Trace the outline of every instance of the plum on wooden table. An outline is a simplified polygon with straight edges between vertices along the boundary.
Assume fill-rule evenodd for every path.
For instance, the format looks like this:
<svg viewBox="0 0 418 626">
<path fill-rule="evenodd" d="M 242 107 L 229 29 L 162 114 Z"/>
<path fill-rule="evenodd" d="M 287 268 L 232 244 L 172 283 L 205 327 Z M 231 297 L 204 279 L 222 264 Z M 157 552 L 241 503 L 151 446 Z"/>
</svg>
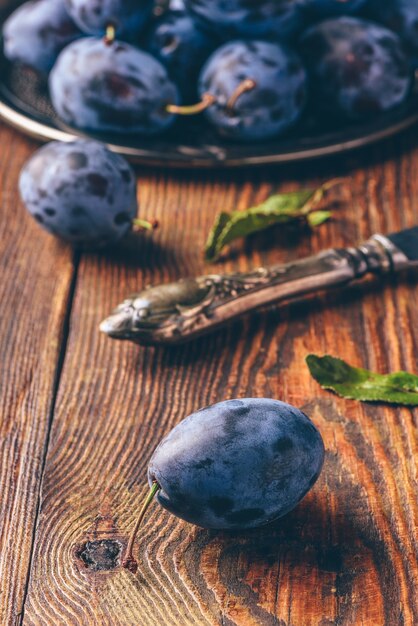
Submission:
<svg viewBox="0 0 418 626">
<path fill-rule="evenodd" d="M 127 234 L 137 213 L 136 180 L 133 172 L 124 158 L 110 151 L 101 143 L 90 140 L 78 140 L 71 142 L 52 142 L 37 150 L 25 165 L 20 175 L 19 188 L 22 199 L 31 215 L 46 230 L 52 234 L 74 244 L 86 247 L 100 247 L 114 243 Z"/>
<path fill-rule="evenodd" d="M 166 509 L 185 520 L 201 527 L 219 529 L 246 529 L 264 525 L 284 515 L 295 507 L 317 480 L 324 461 L 324 447 L 320 433 L 306 415 L 291 405 L 271 399 L 250 398 L 224 401 L 197 411 L 182 421 L 163 439 L 150 460 L 148 474 L 150 486 L 154 482 L 158 484 L 157 501 Z"/>
</svg>

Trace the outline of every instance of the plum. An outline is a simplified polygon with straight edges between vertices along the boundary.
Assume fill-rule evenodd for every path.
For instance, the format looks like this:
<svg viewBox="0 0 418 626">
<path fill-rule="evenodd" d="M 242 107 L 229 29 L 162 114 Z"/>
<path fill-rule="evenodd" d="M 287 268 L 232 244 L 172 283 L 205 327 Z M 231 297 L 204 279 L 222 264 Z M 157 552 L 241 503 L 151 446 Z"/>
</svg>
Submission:
<svg viewBox="0 0 418 626">
<path fill-rule="evenodd" d="M 289 404 L 272 399 L 256 398 L 244 398 L 220 402 L 193 413 L 177 425 L 161 442 L 151 458 L 148 469 L 149 484 L 156 482 L 159 486 L 157 500 L 162 506 L 182 519 L 202 527 L 218 529 L 244 529 L 258 527 L 273 521 L 291 511 L 311 488 L 319 476 L 324 461 L 324 447 L 320 433 L 305 414 Z"/>
<path fill-rule="evenodd" d="M 22 199 L 30 213 L 45 230 L 71 243 L 88 247 L 100 247 L 114 243 L 124 236 L 130 230 L 137 213 L 136 182 L 135 177 L 129 165 L 124 158 L 110 151 L 101 143 L 90 140 L 77 140 L 69 143 L 52 142 L 37 150 L 23 168 L 20 176 L 19 187 Z"/>
<path fill-rule="evenodd" d="M 274 521 L 292 510 L 313 486 L 320 474 L 324 460 L 324 444 L 319 431 L 303 412 L 287 403 L 271 399 L 257 398 L 244 398 L 224 401 L 199 410 L 184 419 L 158 445 L 149 463 L 148 476 L 150 491 L 143 505 L 127 546 L 122 565 L 132 571 L 136 571 L 137 563 L 133 555 L 134 540 L 147 509 L 155 496 L 160 505 L 183 520 L 208 529 L 242 530 L 259 527 Z"/>
<path fill-rule="evenodd" d="M 373 19 L 383 24 L 391 30 L 395 31 L 400 37 L 411 57 L 412 62 L 415 67 L 418 67 L 418 4 L 417 0 L 384 0 L 371 0 L 368 5 L 368 15 Z"/>
<path fill-rule="evenodd" d="M 4 54 L 10 60 L 32 68 L 42 74 L 46 74 L 50 71 L 62 49 L 76 39 L 82 36 L 81 32 L 67 13 L 64 0 L 32 0 L 26 2 L 11 14 L 3 26 Z"/>
<path fill-rule="evenodd" d="M 148 34 L 146 46 L 147 50 L 165 66 L 171 78 L 179 89 L 185 101 L 190 101 L 196 99 L 197 93 L 196 85 L 199 73 L 205 61 L 216 47 L 216 39 L 201 29 L 185 10 L 167 10 L 153 25 Z"/>
<path fill-rule="evenodd" d="M 175 118 L 167 112 L 167 104 L 178 102 L 178 90 L 169 78 L 164 67 L 150 55 L 124 42 L 114 41 L 110 43 L 100 38 L 89 37 L 75 42 L 66 48 L 60 55 L 50 75 L 49 84 L 52 103 L 57 113 L 64 122 L 81 129 L 125 133 L 134 132 L 147 135 L 158 133 L 169 127 Z"/>
<path fill-rule="evenodd" d="M 195 19 L 207 30 L 216 34 L 225 41 L 237 38 L 271 38 L 275 39 L 290 38 L 304 27 L 303 10 L 303 2 L 299 0 L 192 0 L 186 0 L 185 5 Z"/>
<path fill-rule="evenodd" d="M 105 34 L 107 27 L 111 24 L 115 29 L 118 37 L 125 36 L 132 37 L 145 27 L 151 16 L 154 4 L 153 0 L 65 0 L 68 11 L 74 20 L 83 32 L 93 35 L 101 35 Z"/>
<path fill-rule="evenodd" d="M 394 33 L 379 25 L 362 19 L 351 17 L 343 17 L 322 21 L 309 29 L 302 35 L 300 48 L 310 74 L 312 92 L 318 108 L 350 119 L 359 120 L 366 119 L 400 105 L 407 97 L 410 91 L 412 82 L 412 74 L 399 37 Z"/>
<path fill-rule="evenodd" d="M 239 140 L 259 140 L 277 135 L 289 129 L 299 118 L 304 108 L 306 93 L 306 73 L 301 61 L 294 51 L 282 45 L 259 41 L 234 41 L 224 45 L 213 53 L 203 68 L 199 81 L 199 91 L 202 97 L 206 94 L 213 95 L 214 103 L 205 110 L 206 117 L 222 135 Z"/>
<path fill-rule="evenodd" d="M 307 12 L 315 16 L 319 15 L 323 17 L 327 17 L 344 14 L 348 14 L 357 12 L 364 7 L 368 0 L 301 0 L 304 2 L 304 6 Z M 382 4 L 382 0 L 378 1 Z"/>
</svg>

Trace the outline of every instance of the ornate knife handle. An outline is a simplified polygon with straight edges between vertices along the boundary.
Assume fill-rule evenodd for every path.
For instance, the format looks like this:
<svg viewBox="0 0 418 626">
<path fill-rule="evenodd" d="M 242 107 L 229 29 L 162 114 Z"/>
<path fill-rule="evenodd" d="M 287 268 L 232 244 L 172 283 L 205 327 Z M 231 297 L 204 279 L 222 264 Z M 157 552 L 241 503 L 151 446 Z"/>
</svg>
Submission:
<svg viewBox="0 0 418 626">
<path fill-rule="evenodd" d="M 110 317 L 101 324 L 101 330 L 113 338 L 133 341 L 144 345 L 177 344 L 204 334 L 235 318 L 264 306 L 333 287 L 345 285 L 369 273 L 389 273 L 408 266 L 408 259 L 385 237 L 376 235 L 358 248 L 332 249 L 311 257 L 285 265 L 261 268 L 249 273 L 239 274 L 202 276 L 194 279 L 185 279 L 174 283 L 148 288 L 119 305 Z"/>
</svg>

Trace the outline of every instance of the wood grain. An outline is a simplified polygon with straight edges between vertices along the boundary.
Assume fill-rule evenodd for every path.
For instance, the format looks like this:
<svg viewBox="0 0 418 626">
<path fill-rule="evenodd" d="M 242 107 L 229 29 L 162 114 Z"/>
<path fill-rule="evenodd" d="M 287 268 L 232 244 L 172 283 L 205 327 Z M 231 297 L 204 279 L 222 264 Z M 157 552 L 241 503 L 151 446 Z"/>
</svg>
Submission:
<svg viewBox="0 0 418 626">
<path fill-rule="evenodd" d="M 0 624 L 5 625 L 14 624 L 23 603 L 30 561 L 32 540 L 39 498 L 39 489 L 53 403 L 56 373 L 63 344 L 64 330 L 74 270 L 71 251 L 41 233 L 38 226 L 25 212 L 17 197 L 17 181 L 20 168 L 33 149 L 10 130 L 0 126 L 0 203 L 1 209 L 0 232 L 0 300 L 1 304 L 0 361 L 0 489 L 1 493 L 0 534 Z"/>
<path fill-rule="evenodd" d="M 261 313 L 196 342 L 174 349 L 147 349 L 111 341 L 97 332 L 98 324 L 122 297 L 146 285 L 206 271 L 201 255 L 205 235 L 219 209 L 243 208 L 263 199 L 272 191 L 295 189 L 300 184 L 315 184 L 336 175 L 347 176 L 347 184 L 337 193 L 336 219 L 310 236 L 273 231 L 237 245 L 219 269 L 231 271 L 293 259 L 331 245 L 348 245 L 377 231 L 386 232 L 417 223 L 418 150 L 409 136 L 353 158 L 314 166 L 240 173 L 174 174 L 141 172 L 139 192 L 143 217 L 158 218 L 163 226 L 151 237 L 134 236 L 111 255 L 85 255 L 80 262 L 63 371 L 60 378 L 43 478 L 41 503 L 28 590 L 22 623 L 29 626 L 210 626 L 326 626 L 337 625 L 409 626 L 418 623 L 417 586 L 416 429 L 417 411 L 347 402 L 321 390 L 309 375 L 303 359 L 308 352 L 340 354 L 355 364 L 386 372 L 396 369 L 418 370 L 417 278 L 404 276 L 384 285 L 359 286 L 348 293 L 339 292 L 280 310 Z M 315 488 L 291 514 L 270 527 L 240 534 L 210 532 L 185 524 L 154 505 L 136 545 L 140 568 L 135 576 L 121 568 L 119 559 L 144 493 L 147 461 L 160 438 L 192 410 L 215 401 L 238 396 L 275 396 L 305 408 L 320 429 L 328 449 L 324 471 Z"/>
</svg>

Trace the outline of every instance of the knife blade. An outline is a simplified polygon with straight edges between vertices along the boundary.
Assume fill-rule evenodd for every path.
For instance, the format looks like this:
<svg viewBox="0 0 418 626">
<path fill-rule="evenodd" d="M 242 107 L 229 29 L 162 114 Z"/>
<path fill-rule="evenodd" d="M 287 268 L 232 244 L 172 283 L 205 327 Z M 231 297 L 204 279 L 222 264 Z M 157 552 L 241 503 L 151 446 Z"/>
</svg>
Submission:
<svg viewBox="0 0 418 626">
<path fill-rule="evenodd" d="M 127 340 L 144 345 L 175 345 L 197 337 L 218 328 L 233 319 L 262 307 L 336 287 L 347 286 L 369 274 L 380 276 L 393 274 L 409 268 L 418 268 L 418 226 L 386 236 L 377 234 L 356 247 L 326 250 L 314 256 L 286 264 L 257 269 L 248 273 L 224 274 L 212 274 L 147 288 L 123 301 L 100 326 L 100 330 L 113 339 Z"/>
</svg>

